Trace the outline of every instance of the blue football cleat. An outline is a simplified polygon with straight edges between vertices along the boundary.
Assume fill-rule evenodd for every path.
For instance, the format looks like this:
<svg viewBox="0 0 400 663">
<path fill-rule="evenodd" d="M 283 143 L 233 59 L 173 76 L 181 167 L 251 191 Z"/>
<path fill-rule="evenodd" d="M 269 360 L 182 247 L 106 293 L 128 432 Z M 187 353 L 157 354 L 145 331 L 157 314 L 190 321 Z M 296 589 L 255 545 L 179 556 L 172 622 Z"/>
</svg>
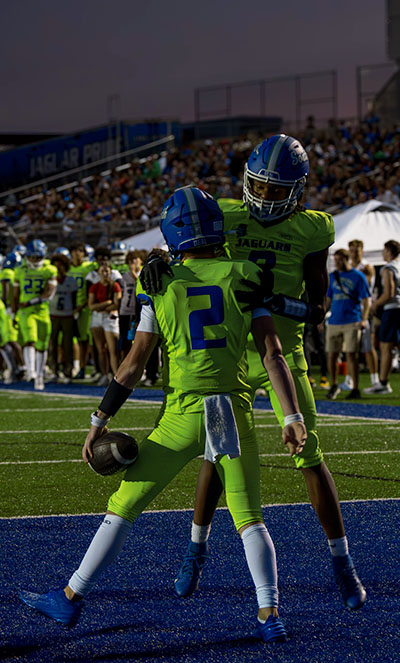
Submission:
<svg viewBox="0 0 400 663">
<path fill-rule="evenodd" d="M 274 617 L 271 613 L 265 623 L 263 623 L 257 620 L 256 633 L 257 636 L 266 642 L 273 643 L 281 643 L 287 641 L 287 634 L 284 625 L 279 617 Z"/>
<path fill-rule="evenodd" d="M 200 543 L 195 543 L 191 541 L 189 544 L 184 560 L 176 578 L 174 582 L 175 591 L 178 596 L 183 597 L 189 596 L 197 589 L 202 571 L 202 569 L 208 557 L 208 542 Z"/>
<path fill-rule="evenodd" d="M 367 594 L 356 572 L 351 555 L 332 557 L 335 580 L 338 586 L 345 605 L 352 610 L 356 610 L 362 607 L 366 599 Z"/>
<path fill-rule="evenodd" d="M 20 599 L 30 607 L 55 620 L 65 625 L 71 626 L 75 624 L 79 617 L 83 602 L 72 602 L 66 596 L 63 589 L 51 591 L 47 594 L 38 594 L 22 590 L 19 594 Z"/>
</svg>

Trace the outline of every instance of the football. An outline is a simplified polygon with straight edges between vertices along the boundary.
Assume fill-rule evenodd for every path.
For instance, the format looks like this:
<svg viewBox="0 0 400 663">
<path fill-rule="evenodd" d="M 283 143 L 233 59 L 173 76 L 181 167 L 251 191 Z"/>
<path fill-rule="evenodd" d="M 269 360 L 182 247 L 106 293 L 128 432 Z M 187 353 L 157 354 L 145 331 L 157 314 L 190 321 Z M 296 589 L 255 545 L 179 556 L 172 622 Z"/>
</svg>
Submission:
<svg viewBox="0 0 400 663">
<path fill-rule="evenodd" d="M 90 467 L 97 473 L 103 476 L 111 475 L 119 471 L 123 470 L 136 461 L 138 454 L 138 446 L 136 440 L 132 437 L 122 432 L 115 431 L 111 431 L 96 439 L 93 445 L 93 456 L 89 461 Z"/>
</svg>

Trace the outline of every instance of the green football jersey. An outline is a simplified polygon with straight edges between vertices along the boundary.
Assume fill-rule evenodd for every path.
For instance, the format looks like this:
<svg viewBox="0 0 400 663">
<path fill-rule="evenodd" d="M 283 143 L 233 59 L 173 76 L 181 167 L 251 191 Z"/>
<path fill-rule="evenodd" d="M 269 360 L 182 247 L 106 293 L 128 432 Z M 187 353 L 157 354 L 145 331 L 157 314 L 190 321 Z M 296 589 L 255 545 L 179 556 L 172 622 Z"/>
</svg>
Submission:
<svg viewBox="0 0 400 663">
<path fill-rule="evenodd" d="M 331 215 L 317 211 L 306 211 L 294 213 L 285 220 L 274 225 L 263 224 L 249 215 L 246 206 L 241 201 L 230 199 L 219 199 L 218 203 L 224 215 L 224 228 L 226 235 L 226 251 L 229 256 L 237 260 L 248 260 L 268 269 L 272 276 L 271 282 L 274 293 L 282 293 L 299 299 L 304 292 L 303 261 L 307 255 L 324 250 L 334 242 L 334 225 Z M 304 324 L 274 315 L 274 322 L 285 353 L 301 346 L 302 342 Z"/>
<path fill-rule="evenodd" d="M 121 276 L 122 275 L 129 271 L 129 267 L 126 263 L 122 264 L 116 265 L 112 263 L 111 265 L 112 269 L 114 269 L 120 272 Z"/>
<path fill-rule="evenodd" d="M 9 289 L 7 300 L 7 306 L 10 306 L 12 301 L 13 295 L 13 286 L 15 275 L 15 271 L 9 268 L 5 268 L 0 271 L 0 284 L 2 280 L 3 281 L 9 281 L 11 286 Z"/>
<path fill-rule="evenodd" d="M 156 316 L 163 342 L 164 380 L 168 408 L 177 411 L 202 411 L 204 395 L 215 393 L 234 393 L 249 406 L 251 402 L 250 388 L 247 383 L 247 362 L 245 358 L 245 349 L 252 318 L 251 312 L 243 314 L 232 291 L 243 288 L 240 279 L 248 279 L 259 284 L 259 267 L 247 261 L 234 261 L 224 257 L 216 259 L 189 259 L 173 267 L 173 278 L 164 278 L 164 287 L 160 294 L 152 297 Z"/>
<path fill-rule="evenodd" d="M 76 305 L 81 306 L 87 299 L 87 286 L 86 277 L 88 273 L 96 268 L 93 262 L 84 261 L 81 265 L 75 266 L 71 263 L 68 273 L 68 275 L 73 277 L 77 284 L 77 290 Z"/>
<path fill-rule="evenodd" d="M 30 268 L 26 263 L 15 269 L 15 282 L 19 282 L 20 292 L 20 302 L 23 303 L 41 295 L 45 288 L 46 282 L 52 279 L 57 279 L 57 268 L 51 264 L 44 265 L 37 269 Z"/>
</svg>

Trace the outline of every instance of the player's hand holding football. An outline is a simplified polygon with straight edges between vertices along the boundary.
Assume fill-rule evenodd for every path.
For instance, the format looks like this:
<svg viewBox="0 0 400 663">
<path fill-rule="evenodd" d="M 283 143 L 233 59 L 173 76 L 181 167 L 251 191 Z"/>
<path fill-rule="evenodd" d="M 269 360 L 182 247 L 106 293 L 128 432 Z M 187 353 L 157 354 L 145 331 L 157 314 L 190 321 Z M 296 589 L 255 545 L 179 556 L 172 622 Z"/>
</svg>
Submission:
<svg viewBox="0 0 400 663">
<path fill-rule="evenodd" d="M 101 436 L 109 432 L 109 429 L 105 426 L 101 428 L 91 425 L 90 429 L 82 449 L 82 457 L 86 464 L 88 463 L 90 458 L 93 456 L 92 446 L 95 440 Z"/>
<path fill-rule="evenodd" d="M 282 438 L 284 443 L 288 448 L 291 456 L 300 454 L 305 444 L 307 437 L 307 432 L 304 423 L 300 422 L 296 422 L 286 425 L 282 432 Z"/>
</svg>

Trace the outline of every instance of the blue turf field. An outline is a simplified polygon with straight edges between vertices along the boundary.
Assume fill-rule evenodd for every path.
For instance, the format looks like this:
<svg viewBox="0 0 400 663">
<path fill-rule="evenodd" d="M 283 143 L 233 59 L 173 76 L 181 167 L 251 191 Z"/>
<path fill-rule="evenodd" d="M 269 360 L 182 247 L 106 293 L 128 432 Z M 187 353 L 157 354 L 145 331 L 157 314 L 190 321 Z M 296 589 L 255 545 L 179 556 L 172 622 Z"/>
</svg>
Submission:
<svg viewBox="0 0 400 663">
<path fill-rule="evenodd" d="M 316 517 L 308 505 L 273 506 L 265 509 L 265 519 L 276 545 L 280 578 L 281 613 L 290 635 L 289 643 L 271 648 L 253 639 L 251 635 L 257 609 L 253 589 L 240 542 L 226 510 L 217 511 L 210 540 L 211 558 L 204 572 L 200 591 L 188 599 L 179 599 L 174 595 L 172 582 L 186 546 L 190 529 L 191 512 L 144 513 L 136 523 L 121 555 L 89 597 L 78 626 L 68 629 L 29 609 L 18 600 L 17 592 L 19 588 L 41 591 L 64 585 L 80 559 L 102 518 L 95 516 L 53 517 L 0 520 L 3 566 L 0 587 L 1 598 L 0 631 L 1 638 L 0 659 L 5 661 L 54 662 L 87 662 L 163 661 L 186 663 L 193 660 L 208 663 L 267 661 L 306 663 L 398 663 L 400 659 L 400 609 L 399 500 L 343 503 L 343 511 L 354 560 L 368 592 L 368 599 L 363 611 L 351 613 L 343 607 L 332 578 L 330 556 Z"/>
</svg>

